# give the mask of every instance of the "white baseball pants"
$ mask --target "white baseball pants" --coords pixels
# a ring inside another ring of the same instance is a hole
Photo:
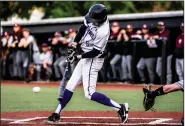
[[[96,58],[85,58],[80,60],[74,70],[73,73],[66,86],[66,90],[67,89],[73,93],[77,85],[80,85],[78,84],[83,83],[83,85],[85,96],[86,98],[91,99],[91,95],[95,92],[96,92],[96,86],[98,74],[99,70],[102,68],[104,60],[104,58],[98,58],[94,57]]]

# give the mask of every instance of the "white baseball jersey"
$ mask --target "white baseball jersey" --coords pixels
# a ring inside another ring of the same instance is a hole
[[[96,86],[98,75],[99,70],[102,68],[104,60],[104,58],[99,58],[98,59],[99,55],[93,58],[84,58],[80,60],[74,70],[72,75],[67,84],[66,87],[69,91],[74,92],[75,89],[77,85],[81,83],[83,84],[85,96],[90,99],[91,99],[92,94],[96,91]],[[86,19],[84,22],[87,28],[85,33],[80,42],[82,43],[81,47],[84,52],[88,52],[92,50],[94,48],[102,52],[104,51],[109,37],[109,33],[110,29],[109,26],[109,22],[108,20],[103,23],[100,27],[94,26],[92,23],[86,24]]]
[[[80,42],[81,43],[82,43],[81,47],[84,52],[88,52],[92,50],[94,48],[100,51],[101,52],[103,52],[105,49],[110,33],[109,21],[108,20],[101,25],[100,27],[96,26],[95,26],[91,23],[87,24],[85,19],[84,22],[84,23],[87,28],[85,33]]]
[[[179,80],[181,81],[176,82],[184,91],[184,80]]]

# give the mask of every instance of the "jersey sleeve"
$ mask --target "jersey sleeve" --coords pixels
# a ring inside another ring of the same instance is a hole
[[[98,50],[102,50],[102,49],[107,43],[109,35],[105,35],[101,37],[99,36],[98,35],[94,41],[94,43],[93,48],[94,48]]]
[[[178,84],[182,89],[183,91],[184,89],[184,80],[181,80],[175,83]]]
[[[84,35],[87,28],[87,26],[85,24],[80,27],[78,32],[74,39],[75,42],[79,42]]]

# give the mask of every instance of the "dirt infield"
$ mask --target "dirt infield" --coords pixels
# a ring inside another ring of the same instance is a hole
[[[66,111],[61,114],[61,121],[55,124],[51,124],[53,125],[62,126],[111,126],[132,125],[155,125],[159,126],[164,125],[168,126],[171,125],[178,126],[176,125],[181,125],[180,121],[183,115],[183,113],[177,112],[130,112],[129,114],[129,118],[128,122],[124,124],[119,122],[120,121],[116,112],[114,111],[101,111],[103,112],[97,111],[99,112],[91,111]],[[9,112],[5,113],[1,113],[1,125],[6,126],[10,126],[8,125],[15,126],[20,126],[18,125],[24,126],[31,125],[38,126],[47,125],[51,125],[46,123],[43,121],[52,113],[50,112]]]

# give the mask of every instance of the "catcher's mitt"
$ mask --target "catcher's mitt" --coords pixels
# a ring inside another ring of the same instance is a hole
[[[152,97],[151,94],[152,90],[151,92],[151,85],[147,86],[146,85],[143,89],[144,97],[143,102],[143,106],[145,109],[145,111],[149,111],[147,110],[152,109],[153,111],[152,107],[154,106],[155,102],[155,97]]]

